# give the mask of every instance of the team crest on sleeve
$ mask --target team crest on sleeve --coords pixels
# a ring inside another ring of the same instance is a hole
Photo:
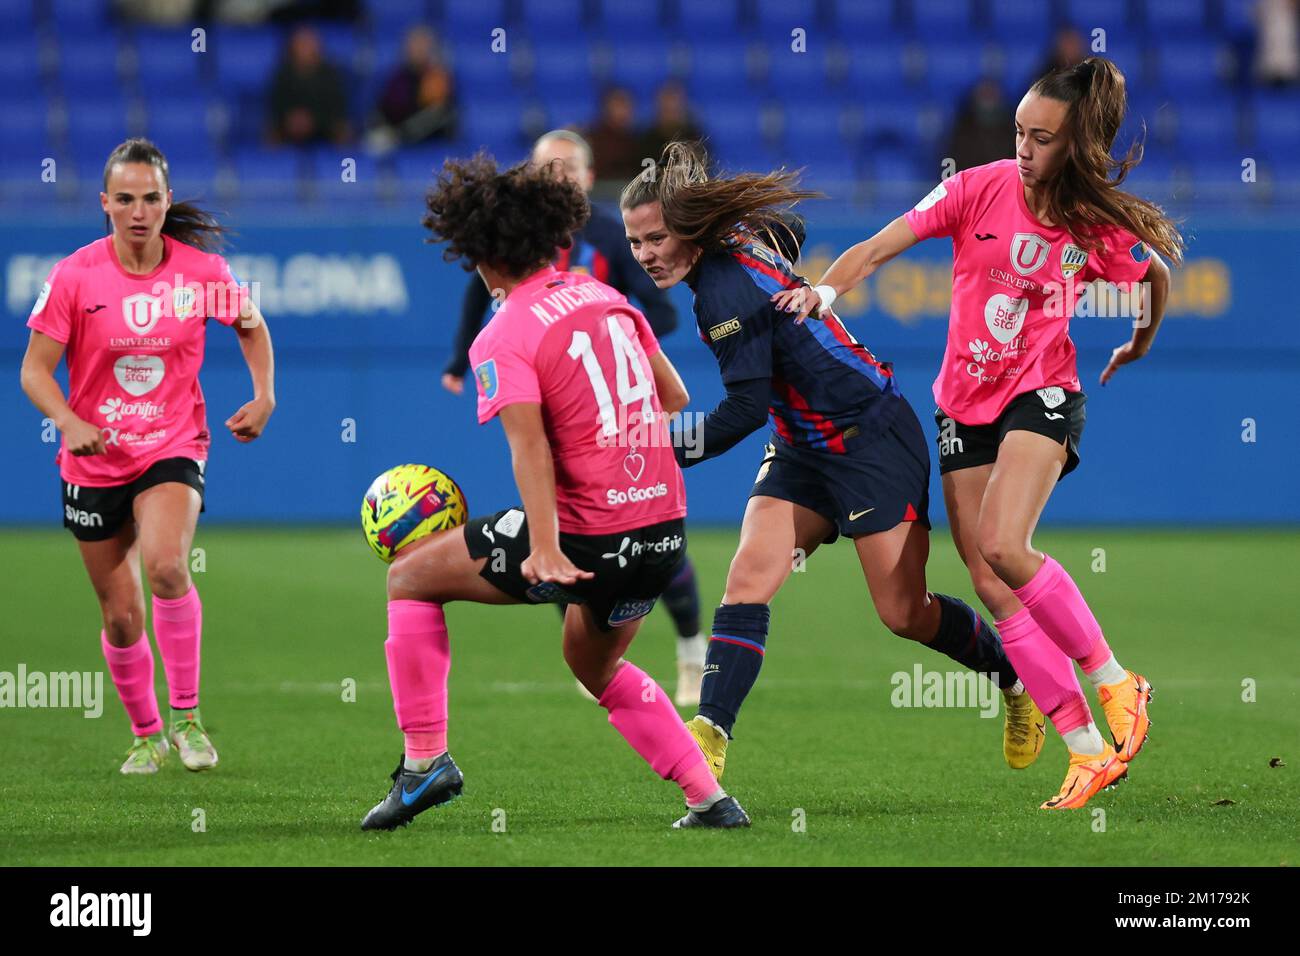
[[[1143,241],[1139,240],[1129,250],[1131,256],[1134,261],[1139,263],[1147,261],[1150,257],[1151,253],[1149,248]]]
[[[914,209],[918,212],[924,212],[932,207],[947,196],[946,186],[941,182],[935,186],[933,190],[915,205]]]
[[[161,304],[159,299],[146,293],[138,293],[125,297],[122,301],[124,321],[129,331],[138,336],[144,336],[153,329],[161,316]]]
[[[45,306],[51,293],[51,283],[45,282],[31,313],[33,315],[39,314]]]
[[[489,400],[493,399],[497,393],[499,384],[494,359],[490,359],[476,367],[475,372],[479,387],[484,397]]]
[[[1088,258],[1088,252],[1071,243],[1067,243],[1062,250],[1060,263],[1064,277],[1069,278],[1078,272],[1086,265]]]
[[[1029,276],[1043,266],[1047,259],[1051,245],[1042,237],[1034,233],[1016,233],[1012,238],[1010,250],[1011,264],[1021,276]]]
[[[194,314],[197,301],[196,289],[187,287],[174,288],[172,295],[172,306],[174,318],[182,322]]]

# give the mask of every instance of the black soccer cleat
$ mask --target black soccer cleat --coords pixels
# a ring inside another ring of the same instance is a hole
[[[463,775],[448,753],[444,753],[435,760],[428,770],[423,773],[405,770],[403,755],[391,777],[394,783],[387,796],[366,815],[361,824],[361,830],[392,830],[409,824],[418,814],[431,807],[446,804],[462,794],[464,780]]]
[[[730,828],[749,827],[752,821],[734,797],[725,795],[706,811],[689,810],[687,815],[673,823],[673,828],[681,829],[696,827],[719,828]]]

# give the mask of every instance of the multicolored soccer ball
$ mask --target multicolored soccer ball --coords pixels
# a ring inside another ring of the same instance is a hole
[[[457,527],[467,521],[467,505],[461,489],[452,479],[437,469],[420,464],[405,464],[389,469],[374,480],[365,495],[361,510],[362,527],[367,543],[384,562],[391,562],[400,548],[434,532]]]

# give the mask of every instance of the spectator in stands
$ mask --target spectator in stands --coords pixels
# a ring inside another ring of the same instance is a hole
[[[1060,29],[1057,33],[1052,46],[1035,76],[1042,76],[1055,71],[1071,68],[1083,60],[1089,53],[1085,38],[1076,28],[1067,26]]]
[[[691,115],[684,86],[679,81],[669,81],[659,88],[656,95],[656,112],[651,125],[642,136],[641,157],[659,158],[666,144],[673,141],[695,141],[703,139],[705,134]]]
[[[284,57],[273,79],[270,94],[270,139],[274,142],[302,145],[321,143],[346,144],[351,137],[343,72],[324,58],[318,34],[311,26],[300,26],[291,34]]]
[[[1300,76],[1300,27],[1296,0],[1260,0],[1255,12],[1258,29],[1256,45],[1255,74],[1258,80],[1265,85],[1284,86],[1296,83]]]
[[[595,123],[585,135],[594,153],[596,174],[599,179],[626,181],[642,171],[641,161],[644,156],[641,141],[634,127],[635,106],[631,91],[621,87],[611,87],[602,95],[599,115]]]
[[[381,130],[389,141],[411,144],[438,139],[453,139],[457,133],[458,113],[453,76],[444,63],[438,39],[431,29],[417,25],[408,31],[405,38],[403,61],[390,76],[384,86],[378,105]]]
[[[950,138],[947,156],[954,160],[958,171],[1014,156],[1014,139],[1007,135],[1008,122],[1014,116],[1015,107],[1006,100],[998,81],[986,78],[980,81],[967,96],[959,109]]]

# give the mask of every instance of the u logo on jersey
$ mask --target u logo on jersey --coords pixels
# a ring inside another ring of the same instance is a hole
[[[129,331],[138,336],[146,335],[155,327],[161,315],[161,305],[160,300],[146,293],[138,293],[124,298],[122,302],[124,321]]]
[[[1029,276],[1040,268],[1047,260],[1051,245],[1039,235],[1032,233],[1015,233],[1012,239],[1010,250],[1011,262],[1016,271],[1023,276]]]

